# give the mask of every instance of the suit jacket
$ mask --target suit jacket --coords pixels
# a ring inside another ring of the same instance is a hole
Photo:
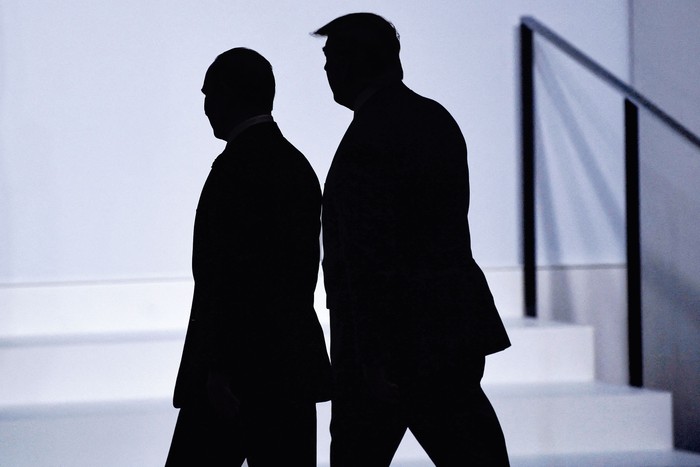
[[[224,370],[231,374],[233,392],[240,398],[261,397],[287,397],[320,401],[329,399],[330,365],[321,328],[313,306],[318,271],[321,193],[318,179],[305,157],[284,138],[274,122],[257,124],[245,130],[232,141],[215,161],[202,190],[195,219],[192,264],[195,286],[191,314],[174,396],[174,406],[181,407],[203,397],[209,368]]]
[[[466,144],[456,122],[440,104],[418,95],[398,81],[378,90],[355,111],[354,117],[336,152],[325,183],[323,205],[324,273],[328,307],[331,312],[331,357],[335,368],[377,364],[406,370],[427,369],[465,358],[498,352],[510,344],[483,273],[472,257],[468,220],[469,190]]]

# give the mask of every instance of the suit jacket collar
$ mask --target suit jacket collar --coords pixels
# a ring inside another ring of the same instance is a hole
[[[362,113],[367,108],[372,106],[372,104],[381,99],[382,96],[393,91],[408,89],[401,80],[393,79],[394,80],[382,81],[377,83],[369,87],[358,96],[355,107],[354,114],[356,116]]]
[[[261,141],[267,140],[281,135],[276,123],[271,119],[265,119],[255,122],[242,129],[243,130],[227,143],[222,153],[213,161],[212,168],[218,164],[225,160],[237,160],[239,155],[258,148]]]
[[[270,122],[274,122],[273,117],[269,114],[262,114],[247,119],[243,121],[234,127],[229,134],[225,140],[230,144],[234,140],[242,133],[250,127],[260,123]]]

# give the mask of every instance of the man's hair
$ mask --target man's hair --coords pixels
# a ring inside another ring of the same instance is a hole
[[[236,101],[236,104],[248,108],[268,111],[272,110],[275,91],[275,81],[271,64],[260,54],[250,49],[240,47],[231,49],[219,55],[211,65],[207,71],[202,91],[206,94],[213,93],[232,98]]]
[[[399,56],[400,48],[399,35],[392,23],[380,16],[372,13],[352,13],[335,19],[312,33],[314,36],[326,36],[334,46],[328,52],[351,58],[356,57],[362,57],[366,64],[368,73],[377,74],[387,71],[393,71],[399,73],[399,78],[404,77]]]

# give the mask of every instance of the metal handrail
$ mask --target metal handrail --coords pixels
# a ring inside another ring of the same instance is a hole
[[[638,91],[621,80],[552,30],[533,17],[526,16],[521,18],[521,24],[540,35],[563,52],[621,93],[632,102],[648,110],[668,126],[700,149],[700,137],[672,117]]]
[[[520,44],[523,180],[522,186],[523,204],[523,264],[525,312],[527,316],[537,316],[536,259],[535,147],[534,48],[534,33],[539,35],[624,96],[626,213],[628,316],[629,383],[634,386],[643,386],[642,357],[641,261],[639,204],[639,142],[638,107],[644,108],[675,132],[700,149],[700,137],[673,118],[635,89],[621,80],[552,30],[534,18],[527,16],[521,18],[520,31]]]

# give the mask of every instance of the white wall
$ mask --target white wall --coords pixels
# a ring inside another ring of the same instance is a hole
[[[536,210],[538,263],[546,266],[604,264],[624,264],[626,260],[625,236],[624,153],[623,99],[618,93],[590,72],[581,73],[580,66],[548,43],[536,41],[535,57],[536,135]],[[614,66],[602,63],[626,82],[627,76]],[[565,30],[557,31],[578,46]],[[590,52],[595,61],[601,60],[594,52]]]
[[[640,155],[642,242],[644,384],[650,387],[673,391],[676,445],[682,448],[700,451],[700,411],[697,404],[700,381],[700,243],[700,199],[698,195],[698,180],[700,176],[700,150],[684,141],[643,111],[640,117]],[[631,3],[633,64],[632,69],[635,86],[666,111],[696,134],[700,134],[700,91],[697,85],[700,74],[700,3],[692,0],[665,2],[658,0],[636,0]]]
[[[332,101],[323,72],[322,41],[307,34],[336,16],[353,11],[373,10],[394,22],[401,34],[407,84],[420,93],[435,98],[453,112],[469,143],[473,201],[471,215],[475,256],[486,267],[513,266],[520,264],[520,200],[516,30],[519,16],[532,13],[624,77],[627,69],[627,19],[625,2],[559,0],[406,2],[401,0],[336,2],[312,0],[303,3],[287,1],[153,1],[5,0],[0,13],[0,283],[178,277],[188,276],[192,220],[199,191],[211,163],[223,145],[212,137],[202,110],[201,81],[207,66],[219,52],[237,45],[257,49],[273,63],[279,84],[275,115],[284,133],[307,155],[323,181],[336,146],[352,116]],[[597,248],[608,241],[597,239],[583,243],[569,240],[574,253],[545,252],[543,259],[551,263],[618,261],[617,249]],[[578,133],[576,120],[590,121],[587,110],[551,95],[542,118],[564,114],[574,135]],[[567,69],[565,88],[585,87],[577,70]],[[547,148],[551,155],[569,144],[550,135]],[[602,126],[617,119],[617,110],[603,106]],[[600,225],[610,224],[610,214],[591,210]],[[560,67],[560,59],[545,50],[549,67]],[[567,186],[555,188],[549,199],[557,199],[558,190],[572,191]],[[561,231],[569,221],[549,222]]]

